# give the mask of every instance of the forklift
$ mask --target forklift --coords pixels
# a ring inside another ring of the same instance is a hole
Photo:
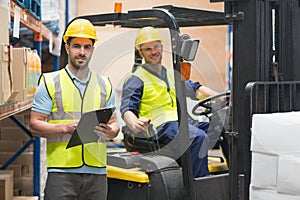
[[[222,111],[222,120],[217,120],[223,128],[221,144],[223,150],[227,151],[225,161],[229,169],[207,177],[192,178],[191,156],[189,148],[184,149],[184,154],[180,156],[181,166],[173,159],[160,153],[156,145],[153,150],[143,153],[136,151],[127,151],[108,154],[108,199],[172,199],[231,200],[249,200],[249,190],[251,170],[251,154],[250,150],[251,132],[251,118],[253,114],[300,110],[300,104],[295,99],[300,96],[300,68],[296,66],[300,61],[299,51],[300,41],[300,0],[210,0],[211,3],[218,2],[224,2],[224,12],[219,12],[166,5],[143,10],[133,10],[126,13],[111,13],[79,16],[90,20],[95,26],[103,26],[111,24],[126,28],[140,28],[146,26],[168,29],[170,33],[176,92],[180,125],[178,136],[183,143],[187,142],[188,137],[188,117],[186,99],[180,64],[184,61],[189,61],[193,56],[195,49],[191,51],[191,47],[195,47],[192,39],[187,37],[183,38],[179,27],[209,26],[224,25],[231,26],[233,31],[233,61],[231,91],[200,101],[193,109],[193,115],[209,115],[212,123],[215,116],[220,116],[218,111]],[[125,145],[128,150],[132,143],[128,139]],[[198,107],[204,107],[206,112],[197,112]],[[135,55],[137,64],[139,63],[137,55]]]
[[[227,156],[209,155],[209,170],[213,176],[202,178],[193,178],[192,171],[190,150],[189,149],[188,118],[186,98],[184,90],[182,64],[193,60],[197,51],[199,41],[191,38],[186,34],[180,33],[180,27],[189,27],[203,25],[225,25],[224,14],[219,12],[204,11],[179,7],[175,7],[171,5],[167,5],[144,10],[134,10],[127,13],[112,13],[84,16],[79,17],[90,20],[93,25],[98,26],[113,25],[119,28],[127,28],[138,29],[147,26],[169,30],[171,41],[171,50],[178,106],[178,113],[180,124],[180,130],[175,140],[180,140],[180,152],[184,152],[183,155],[171,155],[158,145],[153,143],[149,138],[139,138],[128,133],[128,129],[123,126],[124,142],[125,150],[109,152],[107,156],[108,184],[108,199],[178,199],[191,199],[200,198],[209,187],[219,187],[225,192],[216,193],[210,188],[211,194],[207,195],[207,199],[229,199],[228,168],[228,153],[224,153]],[[204,116],[209,118],[215,126],[210,126],[208,132],[211,132],[210,143],[211,149],[225,133],[225,118],[228,112],[230,96],[230,92],[226,91],[225,92],[196,103],[190,114],[196,116]],[[134,53],[134,68],[141,63],[141,58],[136,50]],[[228,147],[224,139],[220,144],[224,152],[228,152]],[[179,157],[181,165],[179,165],[175,159]],[[199,12],[203,18],[198,18]]]

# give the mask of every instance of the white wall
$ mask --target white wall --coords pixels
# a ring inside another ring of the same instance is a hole
[[[198,80],[203,84],[208,86],[218,91],[223,91],[227,89],[227,61],[228,57],[227,46],[227,26],[210,26],[208,27],[199,27],[181,28],[181,33],[188,33],[191,37],[200,39],[201,43],[198,52],[197,59],[192,63],[193,69],[193,75],[191,78],[194,80]],[[133,44],[136,32],[134,31],[125,34],[124,32],[119,33],[118,27],[110,27],[109,28],[99,29],[100,41],[98,45],[105,50],[95,53],[95,61],[92,61],[92,64],[96,63],[98,68],[98,63],[101,63],[101,67],[109,65],[115,73],[109,75],[115,84],[125,73],[123,72],[129,72],[133,62]],[[127,12],[128,10],[145,9],[151,8],[155,6],[168,5],[199,9],[222,11],[223,9],[223,3],[210,3],[209,0],[192,0],[188,1],[176,0],[178,1],[170,0],[169,1],[163,0],[159,1],[149,0],[148,1],[142,0],[138,1],[128,0],[122,0],[123,12]],[[110,13],[114,11],[114,1],[93,1],[93,5],[87,4],[86,1],[81,0],[77,0],[78,6],[78,15],[85,15],[101,13]],[[105,62],[104,61],[103,55],[114,55],[116,48],[127,48],[127,55],[122,54],[117,55],[112,60]],[[166,55],[164,59],[165,63],[171,63],[166,61]],[[104,70],[109,73],[109,68]],[[113,65],[120,65],[114,68]],[[127,39],[120,39],[124,37]],[[114,77],[118,78],[116,81]]]

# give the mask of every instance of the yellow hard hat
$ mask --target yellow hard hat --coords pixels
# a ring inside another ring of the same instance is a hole
[[[87,38],[94,39],[96,43],[98,40],[95,27],[93,25],[89,20],[85,19],[76,19],[68,26],[66,31],[63,37],[64,42],[66,43],[69,37],[74,37]]]
[[[135,43],[135,46],[137,50],[140,50],[140,45],[141,45],[148,42],[154,41],[158,41],[162,42],[163,41],[161,36],[158,31],[154,28],[150,26],[140,29],[137,35]]]

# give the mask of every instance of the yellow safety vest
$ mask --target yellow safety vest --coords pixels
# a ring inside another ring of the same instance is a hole
[[[138,77],[142,80],[144,85],[143,89],[143,93],[141,101],[139,108],[139,117],[143,117],[150,118],[152,123],[153,123],[154,129],[163,123],[170,121],[177,121],[178,119],[177,114],[176,97],[174,77],[171,70],[167,70],[167,76],[169,84],[169,89],[165,81],[152,74],[142,67],[138,67],[136,71],[132,74]]]
[[[58,71],[43,74],[43,80],[45,83],[49,94],[52,99],[53,103],[52,111],[48,118],[48,122],[53,124],[68,123],[74,121],[66,113],[66,112],[70,113],[80,119],[81,115],[86,112],[105,107],[110,97],[112,90],[111,84],[108,78],[98,76],[92,72],[88,84],[83,97],[81,97],[80,91],[74,84],[68,73],[64,68]],[[80,167],[84,164],[89,166],[98,167],[106,167],[106,144],[102,142],[97,142],[80,145],[66,149],[67,144],[71,136],[69,133],[60,137],[47,139],[47,168],[71,168]]]

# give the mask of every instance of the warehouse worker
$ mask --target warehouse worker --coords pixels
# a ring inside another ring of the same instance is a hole
[[[172,71],[165,67],[161,64],[163,48],[162,43],[162,38],[158,31],[152,27],[144,27],[138,32],[135,43],[135,46],[144,61],[143,65],[137,67],[135,71],[126,79],[123,87],[121,107],[121,114],[128,127],[135,133],[142,131],[147,131],[150,121],[156,129],[159,143],[162,146],[166,145],[174,139],[179,130],[178,123],[176,100],[174,76]],[[196,125],[189,124],[189,130],[190,134],[193,172],[193,177],[201,177],[209,174],[207,157],[208,149],[208,138],[206,132],[208,128],[208,123],[203,122]],[[193,82],[189,80],[185,82],[188,95],[194,98],[202,98],[217,94],[216,92],[202,85],[198,82]],[[178,146],[171,149],[177,151]]]
[[[47,138],[47,159],[48,175],[45,190],[45,200],[74,199],[82,200],[91,199],[97,200],[102,199],[106,199],[107,195],[106,160],[106,146],[105,142],[96,142],[80,145],[66,149],[67,144],[75,130],[77,126],[78,121],[83,113],[100,108],[115,106],[114,97],[112,86],[108,78],[97,75],[89,69],[89,63],[94,50],[94,43],[98,40],[95,29],[91,22],[85,19],[75,19],[68,26],[63,37],[65,44],[65,49],[68,55],[68,64],[62,69],[58,71],[43,74],[42,81],[37,89],[32,106],[30,122],[30,129],[33,135]],[[115,114],[114,113],[107,124],[101,123],[95,127],[94,133],[99,136],[99,141],[110,140],[117,136],[119,129],[119,125]]]

